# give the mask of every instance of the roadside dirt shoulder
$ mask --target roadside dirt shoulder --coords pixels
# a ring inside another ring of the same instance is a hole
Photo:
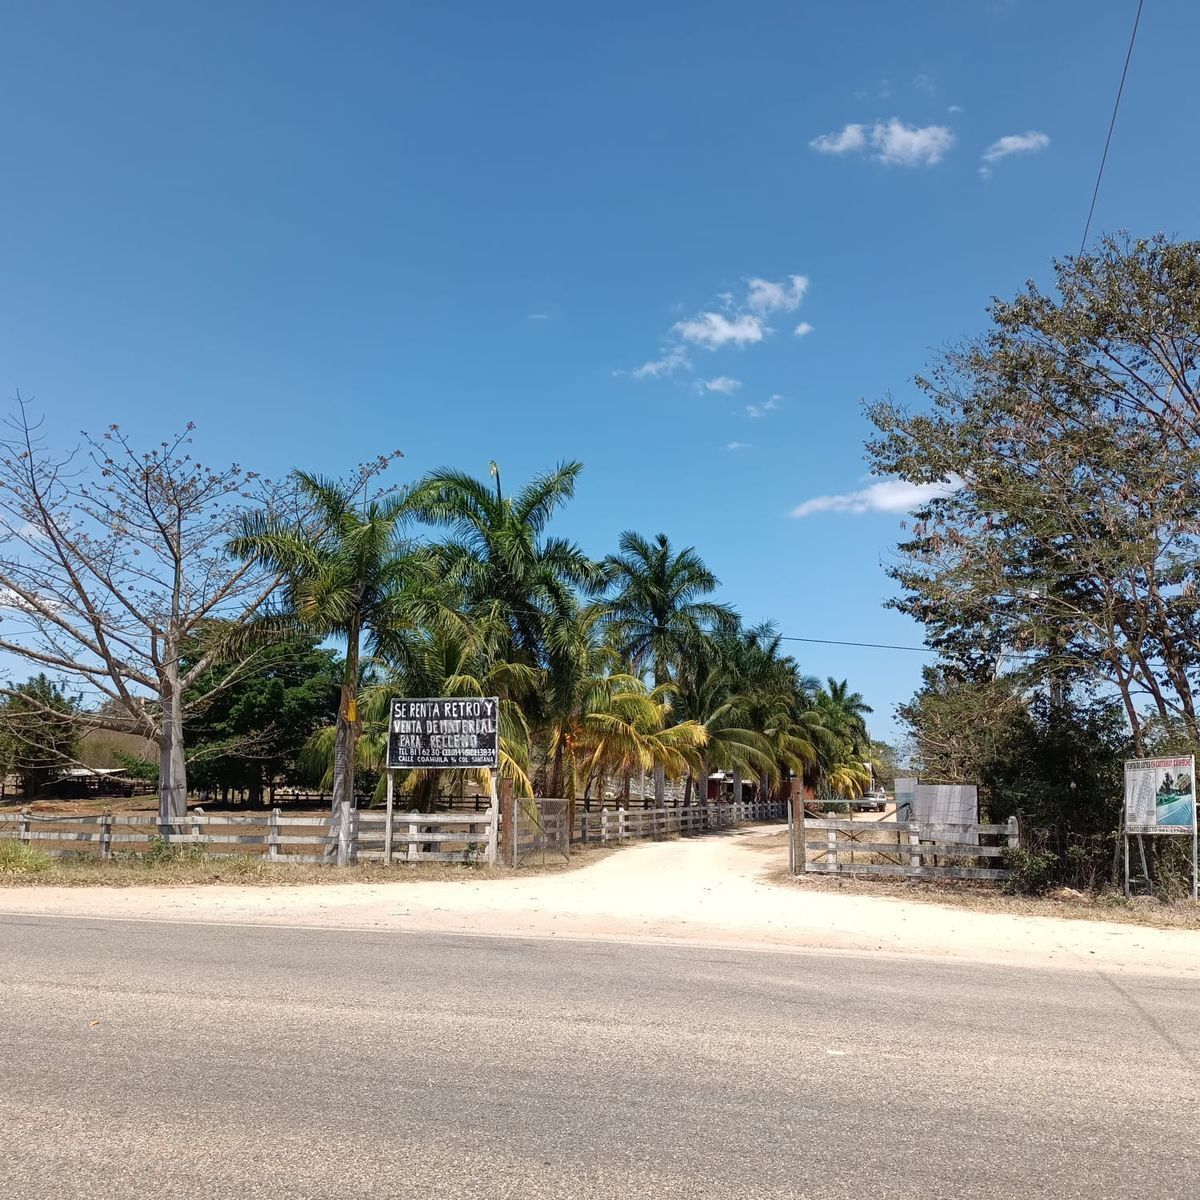
[[[337,884],[306,888],[224,886],[104,889],[48,888],[0,889],[0,913],[383,930],[398,929],[486,935],[689,942],[783,950],[828,950],[887,955],[914,955],[949,960],[1162,973],[1200,978],[1200,932],[977,911],[887,897],[776,886],[766,876],[776,865],[753,841],[780,832],[769,827],[683,840],[638,845],[574,871],[534,876]]]

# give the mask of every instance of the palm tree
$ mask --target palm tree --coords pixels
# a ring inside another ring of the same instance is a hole
[[[451,539],[430,549],[441,578],[461,589],[465,611],[478,618],[502,621],[508,629],[511,657],[535,667],[544,660],[547,621],[568,619],[575,607],[577,592],[593,590],[601,583],[600,569],[572,542],[544,534],[554,514],[571,498],[582,463],[568,462],[536,478],[511,497],[504,495],[498,466],[491,464],[491,484],[456,470],[440,470],[425,477],[411,494],[411,509],[428,523],[449,529]]]
[[[827,687],[818,691],[817,704],[827,715],[830,727],[847,738],[851,743],[851,750],[861,758],[869,752],[870,742],[865,717],[874,711],[858,692],[850,693],[847,680],[838,681],[831,677],[826,680]]]
[[[290,523],[256,513],[246,518],[230,549],[241,558],[258,560],[284,575],[286,604],[307,629],[318,635],[344,641],[346,650],[334,738],[332,780],[332,824],[338,865],[349,862],[357,740],[361,729],[357,705],[363,644],[372,647],[402,620],[408,590],[419,570],[419,562],[401,533],[413,510],[405,494],[392,492],[368,500],[366,487],[380,464],[374,464],[347,483],[296,470],[291,476],[307,515]]]
[[[685,718],[693,720],[706,731],[707,740],[695,763],[697,797],[705,800],[710,769],[733,772],[738,778],[744,772],[773,771],[775,766],[774,750],[768,739],[750,725],[746,710],[746,697],[737,690],[737,682],[722,652],[720,643],[713,639],[705,639],[694,647],[686,662],[686,669],[678,671],[678,713]],[[690,800],[692,775],[689,771],[684,800]]]
[[[660,533],[651,543],[635,532],[627,531],[620,538],[620,553],[605,560],[605,574],[611,593],[609,626],[614,645],[638,672],[650,672],[656,688],[672,682],[678,664],[696,650],[708,632],[733,629],[737,618],[729,606],[705,599],[718,588],[718,580],[691,546],[674,553],[667,535]],[[657,765],[654,780],[656,805],[663,806],[666,768]]]

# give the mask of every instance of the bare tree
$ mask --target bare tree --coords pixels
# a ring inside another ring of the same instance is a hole
[[[186,815],[185,719],[253,666],[268,600],[279,578],[257,564],[236,560],[227,551],[228,540],[247,511],[275,507],[279,498],[270,485],[236,465],[214,470],[194,460],[189,451],[192,427],[146,452],[137,451],[116,425],[97,438],[84,434],[76,450],[57,456],[46,448],[41,426],[20,397],[0,444],[0,648],[77,684],[89,701],[79,719],[89,726],[136,733],[155,741],[159,754],[161,824],[176,825]]]

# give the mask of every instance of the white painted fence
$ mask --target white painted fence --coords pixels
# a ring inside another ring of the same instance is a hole
[[[52,856],[89,854],[106,860],[119,853],[147,853],[158,839],[171,845],[202,846],[212,856],[259,855],[268,861],[323,862],[325,847],[331,845],[328,817],[292,816],[275,809],[260,814],[244,815],[191,813],[176,827],[161,827],[156,815],[125,813],[82,814],[0,813],[0,840],[14,840],[32,844]]]
[[[730,828],[747,822],[784,820],[786,810],[782,802],[741,802],[718,803],[655,809],[613,807],[585,812],[577,810],[575,820],[575,840],[584,843],[604,843],[646,838],[657,838],[701,833]]]
[[[160,826],[156,815],[140,813],[64,814],[0,811],[0,839],[32,844],[52,856],[88,855],[107,860],[122,854],[146,853],[159,841],[175,846],[199,846],[210,857],[256,856],[270,862],[324,863],[336,845],[328,816],[295,816],[278,808],[253,814],[191,813],[176,827]],[[356,810],[351,830],[351,859],[362,862],[496,862],[499,833],[498,812],[394,812],[389,843],[386,813],[374,810]],[[755,801],[652,809],[609,808],[576,813],[573,841],[602,844],[644,838],[658,838],[720,830],[751,821],[782,820],[784,806]]]

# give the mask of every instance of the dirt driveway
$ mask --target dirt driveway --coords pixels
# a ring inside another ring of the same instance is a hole
[[[507,936],[686,941],[781,950],[818,949],[1065,967],[1094,967],[1200,976],[1200,932],[975,911],[883,897],[805,891],[773,885],[764,876],[781,864],[753,844],[755,839],[777,835],[781,827],[770,826],[705,837],[636,845],[573,872],[491,879],[466,876],[460,881],[401,880],[395,883],[328,885],[318,887],[0,888],[0,913],[365,929],[406,929]]]

